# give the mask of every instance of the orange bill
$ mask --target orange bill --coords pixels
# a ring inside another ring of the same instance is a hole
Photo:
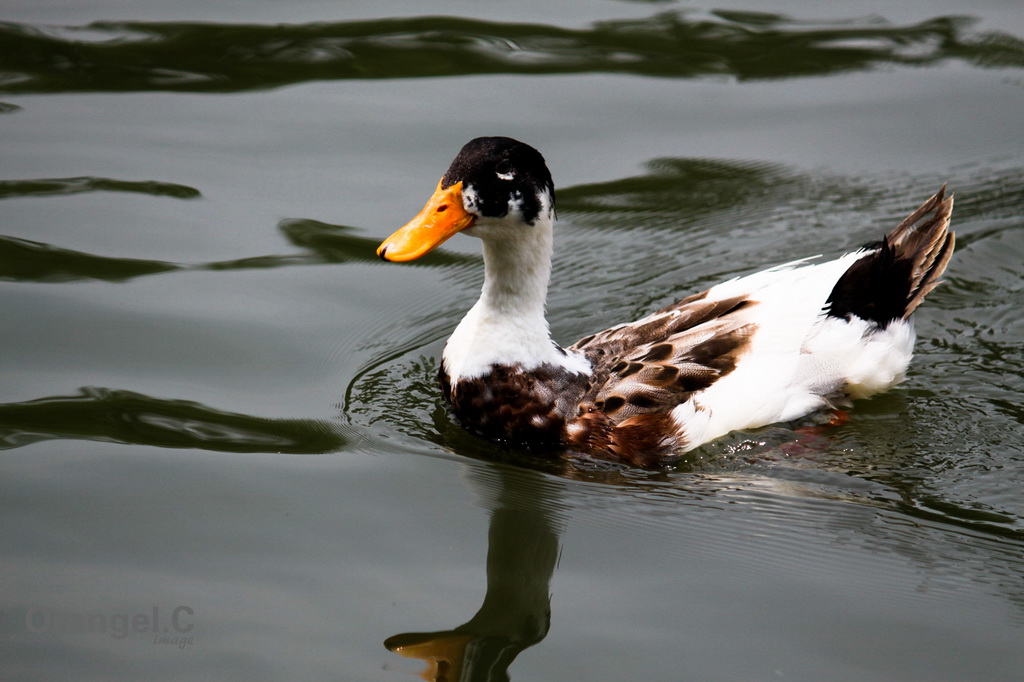
[[[396,262],[410,261],[419,258],[435,248],[458,232],[472,225],[476,217],[465,211],[462,198],[462,181],[443,189],[439,182],[434,194],[415,218],[393,234],[378,247],[377,255],[384,260]]]

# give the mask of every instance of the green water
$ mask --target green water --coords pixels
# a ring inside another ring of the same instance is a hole
[[[0,8],[0,429],[0,672],[5,679],[416,679],[431,655],[463,680],[1012,680],[1024,677],[1024,322],[1024,15],[1015,1],[817,4],[736,2],[723,8],[671,2],[605,2],[411,3],[253,2],[25,1]],[[955,193],[958,247],[945,281],[917,313],[918,351],[907,382],[890,394],[858,403],[844,425],[822,429],[817,418],[728,436],[659,471],[533,459],[474,439],[450,422],[433,381],[440,349],[483,281],[477,241],[461,237],[416,265],[378,262],[374,247],[418,210],[463,142],[487,134],[516,136],[544,152],[558,187],[559,226],[548,317],[563,343],[639,315],[726,278],[811,254],[835,255],[877,238],[944,182]]]

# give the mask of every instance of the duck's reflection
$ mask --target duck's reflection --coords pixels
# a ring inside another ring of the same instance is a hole
[[[397,634],[383,643],[391,651],[428,662],[421,678],[430,681],[462,682],[509,680],[508,668],[520,652],[542,640],[548,632],[550,621],[550,581],[559,555],[561,524],[554,506],[556,483],[539,474],[499,466],[474,469],[472,475],[491,508],[486,568],[487,588],[483,602],[476,614],[465,623],[451,630]]]

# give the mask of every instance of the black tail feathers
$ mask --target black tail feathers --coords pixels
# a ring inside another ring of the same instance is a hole
[[[866,254],[851,266],[836,283],[826,303],[828,315],[848,319],[851,315],[875,322],[883,328],[894,320],[908,318],[920,304],[928,293],[937,286],[953,252],[956,235],[948,230],[954,197],[946,197],[944,184],[937,192],[906,218],[880,242],[865,246]]]

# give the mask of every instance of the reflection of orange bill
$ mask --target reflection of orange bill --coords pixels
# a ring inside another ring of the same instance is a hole
[[[428,666],[420,675],[421,679],[431,682],[439,680],[460,680],[468,649],[477,640],[483,639],[481,635],[469,634],[458,634],[455,630],[429,633],[408,633],[396,635],[384,641],[384,645],[388,650],[410,658],[416,658],[427,662]]]
[[[462,181],[445,188],[439,182],[435,192],[418,215],[388,238],[378,247],[377,255],[384,260],[398,262],[410,261],[419,258],[435,248],[458,232],[472,225],[476,217],[466,212],[463,205],[462,194]]]

